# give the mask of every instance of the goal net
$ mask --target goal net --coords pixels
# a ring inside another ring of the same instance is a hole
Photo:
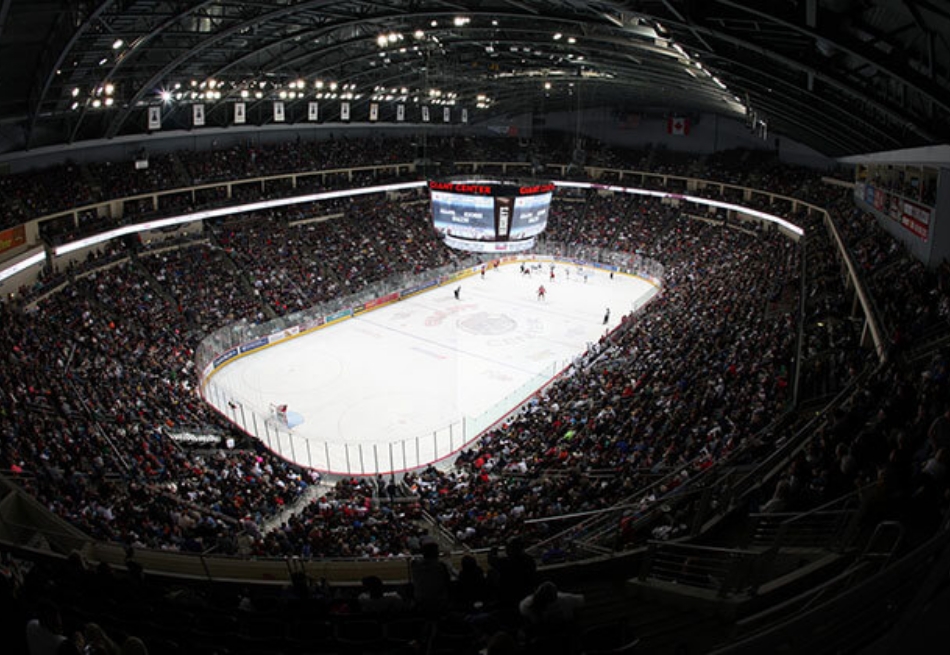
[[[289,427],[288,418],[288,409],[286,404],[270,404],[270,420],[277,424],[285,427]]]

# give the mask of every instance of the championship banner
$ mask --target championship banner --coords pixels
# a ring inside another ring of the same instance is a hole
[[[428,106],[423,106],[422,109],[421,114],[423,123],[424,122],[429,122],[430,119],[429,108]]]
[[[350,120],[350,102],[342,102],[340,108],[340,116],[341,120],[346,121]]]
[[[468,113],[467,108],[462,108],[461,111],[461,122],[467,124],[468,122]]]
[[[379,107],[378,103],[370,103],[369,120],[372,121],[378,121],[378,113]]]
[[[205,125],[205,108],[204,104],[194,104],[193,107],[193,126],[198,127]]]
[[[308,102],[308,121],[318,121],[318,102]]]
[[[161,106],[148,106],[148,130],[157,130],[161,129]]]
[[[285,109],[283,101],[275,101],[273,104],[273,116],[274,122],[284,122],[285,118]]]
[[[396,120],[401,122],[405,120],[405,104],[398,104],[396,108]]]
[[[234,104],[234,124],[246,124],[246,103],[242,102],[239,102]]]
[[[443,112],[443,121],[446,123],[450,122],[451,118],[451,111],[449,107],[444,107]]]

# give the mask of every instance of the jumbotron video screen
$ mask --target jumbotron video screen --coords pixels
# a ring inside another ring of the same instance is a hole
[[[555,185],[551,183],[525,183],[496,180],[475,179],[471,180],[429,181],[433,224],[448,246],[461,250],[476,252],[514,252],[527,250],[533,247],[537,236],[545,229]]]

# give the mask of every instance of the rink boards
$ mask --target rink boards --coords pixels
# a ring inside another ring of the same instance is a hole
[[[227,417],[282,457],[324,472],[358,475],[397,472],[448,460],[478,434],[523,402],[620,321],[621,317],[648,301],[659,289],[655,281],[595,267],[550,260],[525,262],[517,259],[481,273],[478,267],[377,298],[373,301],[254,340],[219,355],[206,368],[202,386],[203,397]],[[292,427],[274,417],[270,407],[283,404],[300,420]],[[522,264],[535,267],[528,275],[521,272]],[[538,289],[543,284],[548,292],[539,300]]]

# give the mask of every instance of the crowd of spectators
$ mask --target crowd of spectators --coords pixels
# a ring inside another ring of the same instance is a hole
[[[6,304],[2,307],[6,353],[2,365],[5,394],[2,418],[2,453],[4,469],[18,474],[24,487],[48,507],[99,538],[154,547],[205,550],[222,531],[232,531],[247,516],[259,522],[296,498],[310,481],[310,476],[252,443],[248,448],[196,453],[177,445],[173,435],[183,430],[215,430],[226,435],[231,427],[204,403],[195,392],[196,379],[185,315],[139,266],[127,259],[109,268],[98,268],[86,275],[76,275],[61,292],[49,294],[27,312]],[[202,302],[200,285],[190,300]]]
[[[799,248],[774,231],[687,218],[683,207],[648,198],[580,194],[554,204],[547,237],[549,241],[640,254],[666,265],[664,295],[594,348],[560,380],[513,418],[466,449],[450,472],[431,468],[404,476],[399,488],[416,500],[404,503],[384,502],[361,482],[343,481],[269,533],[258,526],[301,496],[313,477],[249,441],[235,449],[189,450],[172,439],[179,429],[213,430],[233,437],[233,428],[196,396],[192,355],[199,336],[243,317],[256,322],[348,294],[399,272],[417,272],[453,262],[417,206],[373,197],[293,207],[214,223],[195,240],[174,245],[123,243],[49,280],[67,283],[63,291],[42,295],[53,284],[39,284],[35,309],[4,305],[3,362],[2,463],[42,502],[96,537],[151,547],[263,555],[386,556],[411,553],[423,510],[465,546],[486,546],[514,535],[541,537],[560,527],[543,519],[609,506],[669,472],[681,471],[667,493],[754,439],[789,404],[801,267]],[[849,208],[843,194],[833,198],[805,171],[762,162],[757,155],[734,154],[704,161],[709,178],[741,184],[743,166],[755,161],[754,180],[764,188],[828,203],[886,317],[892,317],[894,342],[916,337],[946,318],[943,278],[934,279]],[[817,397],[839,390],[866,363],[831,243],[818,215],[794,215],[792,204],[753,194],[749,204],[795,218],[809,233],[802,387]],[[366,162],[361,143],[340,141],[229,150],[225,156],[156,164],[155,183],[220,179]],[[652,152],[635,153],[633,166],[608,147],[588,149],[586,161],[676,174],[697,168],[696,162]],[[487,146],[463,140],[455,145],[457,157],[531,157],[516,141],[493,141]],[[410,141],[374,143],[375,163],[399,161],[418,153]],[[910,321],[898,301],[915,308]],[[882,266],[888,266],[888,279],[875,279]],[[701,194],[722,197],[713,184]]]
[[[861,527],[869,532],[883,520],[900,521],[906,530],[909,544],[930,535],[938,526],[950,500],[950,481],[946,469],[950,443],[946,429],[950,395],[947,377],[950,355],[944,344],[948,334],[946,263],[930,271],[897,244],[870,216],[853,208],[846,194],[839,193],[823,200],[872,300],[885,330],[883,345],[888,358],[866,376],[858,376],[856,345],[861,324],[853,320],[849,332],[847,323],[826,333],[828,346],[840,345],[842,334],[848,338],[834,356],[841,361],[849,360],[847,381],[852,383],[843,402],[829,406],[822,420],[807,435],[807,445],[790,463],[786,471],[768,486],[772,497],[762,505],[763,511],[801,511],[850,495],[860,507]],[[843,309],[847,298],[827,298]],[[830,390],[834,392],[846,386],[840,383]],[[829,255],[820,257],[830,265]]]
[[[563,591],[538,571],[536,563],[516,539],[507,544],[503,553],[495,550],[481,563],[471,556],[462,557],[458,570],[443,560],[437,542],[423,536],[405,583],[384,583],[378,576],[366,576],[358,587],[333,586],[296,571],[287,585],[253,586],[209,585],[161,579],[147,574],[137,562],[135,549],[128,549],[123,569],[103,564],[91,567],[77,550],[65,557],[30,561],[3,553],[0,564],[0,624],[8,651],[15,654],[66,653],[101,653],[105,655],[143,655],[153,653],[265,652],[270,653],[355,651],[411,655],[427,652],[472,655],[487,647],[492,653],[503,641],[524,654],[577,653],[579,615],[586,602],[584,595]]]
[[[335,297],[351,295],[368,285],[401,273],[416,273],[452,263],[453,254],[435,241],[427,222],[421,219],[419,207],[386,200],[377,197],[314,203],[306,206],[275,209],[222,224],[215,229],[217,241],[249,276],[255,291],[278,316],[312,307]],[[325,218],[333,216],[333,220],[307,220],[312,217]]]
[[[625,325],[586,362],[578,366],[497,431],[487,434],[458,458],[454,471],[443,473],[431,468],[421,474],[424,507],[461,541],[471,546],[486,546],[503,536],[536,532],[539,537],[554,529],[537,519],[602,508],[634,495],[650,479],[682,468],[685,478],[702,470],[740,446],[782,411],[787,395],[795,326],[790,312],[771,318],[765,309],[786,285],[796,285],[797,255],[795,248],[779,237],[756,238],[746,234],[681,218],[673,208],[660,206],[643,221],[663,236],[643,249],[643,254],[666,263],[665,293]],[[616,221],[618,232],[637,231],[637,221]],[[600,201],[590,206],[593,212],[610,211]]]
[[[509,138],[479,138],[444,136],[351,139],[347,137],[274,143],[247,143],[198,151],[182,150],[165,153],[134,152],[124,162],[107,161],[71,162],[41,171],[29,171],[0,177],[0,196],[6,207],[3,228],[91,204],[158,193],[157,208],[152,197],[124,200],[122,215],[96,212],[75,226],[72,216],[42,221],[40,231],[53,244],[95,232],[107,223],[112,227],[152,217],[299,193],[351,187],[396,180],[371,168],[411,162],[430,175],[451,175],[457,173],[457,162],[518,162],[526,165],[508,172],[520,176],[549,176],[548,163],[572,163],[566,176],[584,178],[583,165],[615,169],[650,171],[646,177],[624,177],[626,183],[637,182],[647,187],[686,192],[682,176],[695,176],[733,185],[741,180],[757,188],[780,194],[801,189],[799,182],[813,176],[805,169],[780,165],[770,152],[726,151],[699,159],[687,153],[657,149],[632,150],[616,148],[593,139],[572,148],[566,140],[550,138],[535,142]],[[297,174],[296,187],[284,178],[231,185],[231,181],[284,175]],[[488,164],[478,168],[482,174],[502,174],[502,166]],[[737,193],[728,189],[721,199],[739,201]],[[322,171],[363,167],[355,172],[322,173]],[[606,172],[600,181],[616,181],[616,173]],[[206,188],[178,193],[172,191],[196,186]],[[137,168],[135,161],[148,161],[147,167]]]
[[[422,521],[421,507],[417,497],[398,497],[394,489],[380,502],[380,486],[371,478],[343,478],[277,528],[260,537],[251,544],[252,554],[259,556],[296,556],[310,558],[346,557],[409,557],[421,550],[420,539],[426,536],[427,530]]]
[[[526,625],[572,610],[583,601],[532,578],[499,586],[505,565],[495,552],[488,573],[468,559],[451,577],[446,597],[438,584],[441,567],[421,564],[437,536],[473,548],[545,538],[567,525],[560,517],[644,498],[643,488],[662,478],[667,496],[749,444],[778,443],[769,425],[787,409],[797,366],[803,398],[822,400],[847,388],[846,400],[827,408],[787,470],[761,490],[761,512],[801,511],[853,492],[861,505],[862,526],[869,530],[881,519],[900,518],[913,536],[929,535],[947,507],[950,436],[950,352],[933,347],[921,360],[919,347],[948,334],[948,267],[926,270],[841,191],[820,184],[814,175],[753,153],[726,153],[697,161],[655,152],[633,153],[628,161],[610,147],[588,147],[585,162],[702,177],[784,193],[827,207],[886,330],[888,362],[877,367],[860,319],[852,316],[853,292],[843,283],[841,262],[823,217],[757,193],[743,200],[711,184],[693,193],[738,202],[785,216],[806,230],[807,249],[753,224],[730,224],[721,213],[689,219],[686,208],[647,198],[576,193],[554,203],[547,239],[574,248],[621,251],[658,260],[666,266],[664,294],[577,360],[564,376],[499,427],[466,448],[450,471],[430,467],[395,480],[344,478],[302,501],[320,477],[279,459],[242,435],[197,396],[193,354],[201,336],[242,318],[257,322],[348,294],[392,275],[451,264],[456,256],[441,245],[418,205],[371,197],[301,206],[214,222],[180,243],[116,241],[67,271],[50,271],[16,303],[0,304],[5,331],[0,338],[0,466],[47,507],[91,535],[130,546],[257,557],[415,557],[433,607],[472,610],[503,598]],[[341,139],[329,148],[299,144],[227,152],[247,177],[312,164],[365,162],[358,144]],[[53,635],[76,646],[143,653],[134,635],[101,628],[91,616],[71,616],[70,629],[58,631],[48,606],[35,601]],[[412,589],[385,591],[368,579],[359,598],[324,598],[326,611],[391,614],[420,609]],[[231,164],[224,158],[192,166],[178,154],[152,158],[155,185],[212,178]],[[454,143],[456,159],[531,157],[517,142],[472,143]],[[29,215],[49,208],[16,186],[33,184],[30,177],[0,184],[0,192]],[[192,430],[236,440],[236,447],[198,448],[181,445],[174,435]],[[169,211],[228,200],[216,192],[202,200],[183,194],[167,197],[161,208]],[[795,359],[796,315],[801,300],[801,354]],[[101,193],[130,193],[129,182],[113,181]],[[484,644],[499,617],[482,613]],[[408,141],[390,152],[411,158],[417,147]],[[109,170],[93,167],[76,177],[109,177]],[[260,198],[249,184],[234,194],[244,200]],[[90,215],[82,229],[102,229],[100,218]]]

